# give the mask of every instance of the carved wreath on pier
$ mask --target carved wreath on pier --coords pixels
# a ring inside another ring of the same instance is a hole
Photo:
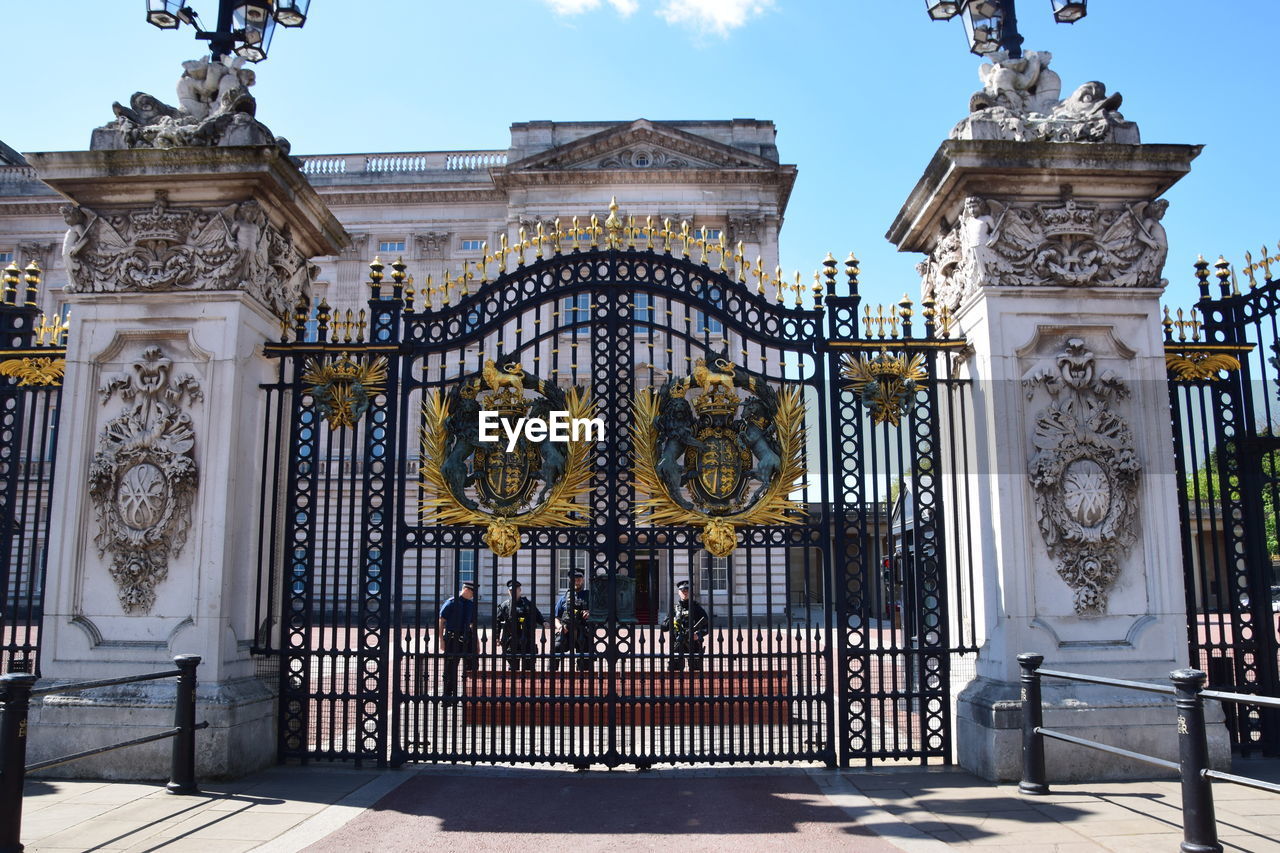
[[[548,438],[536,443],[521,435],[512,451],[502,443],[480,442],[480,411],[496,411],[501,419],[514,422],[523,416],[545,418],[554,410],[567,412],[570,419],[590,420],[597,410],[586,389],[566,389],[524,370],[518,362],[501,357],[486,360],[480,377],[468,379],[454,386],[447,395],[436,389],[423,403],[424,425],[421,432],[423,497],[420,507],[423,516],[445,524],[487,526],[483,540],[498,557],[512,557],[521,547],[520,527],[563,527],[586,526],[585,508],[576,501],[590,490],[592,442],[583,437],[564,442]]]
[[[1106,611],[1108,594],[1119,574],[1119,559],[1135,539],[1138,479],[1140,468],[1130,427],[1115,411],[1115,402],[1129,395],[1129,389],[1110,370],[1099,374],[1094,357],[1081,339],[1071,338],[1056,359],[1032,369],[1022,380],[1030,400],[1040,386],[1049,394],[1050,403],[1036,415],[1029,471],[1035,494],[1037,522],[1051,557],[1058,559],[1057,572],[1074,592],[1074,610],[1079,615],[1103,615]]]
[[[727,557],[735,550],[737,525],[794,524],[805,515],[804,505],[789,496],[804,489],[804,405],[800,389],[791,385],[778,390],[721,355],[695,361],[693,375],[670,380],[658,389],[644,389],[637,394],[634,407],[635,481],[645,497],[637,501],[636,513],[655,525],[700,525],[703,545],[715,557]],[[702,392],[691,401],[686,397],[695,387]],[[739,398],[739,390],[749,393],[745,400]]]
[[[126,374],[111,377],[99,391],[104,406],[117,394],[127,404],[122,414],[105,424],[89,472],[89,492],[99,526],[95,540],[100,556],[111,555],[110,573],[117,586],[120,603],[126,613],[149,612],[155,601],[155,587],[167,577],[169,560],[181,553],[190,523],[190,508],[199,478],[194,457],[194,433],[190,417],[181,406],[203,399],[199,383],[191,375],[172,381],[172,361],[156,346],[149,346]]]

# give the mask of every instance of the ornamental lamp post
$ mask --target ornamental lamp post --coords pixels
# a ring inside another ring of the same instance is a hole
[[[1023,39],[1017,28],[1016,0],[925,0],[927,13],[934,20],[950,20],[958,15],[962,16],[971,53],[985,57],[1002,50],[1012,59],[1021,58]],[[1050,0],[1055,21],[1059,23],[1074,23],[1087,15],[1087,0]]]
[[[213,30],[203,30],[198,14],[182,0],[146,0],[146,20],[159,29],[179,29],[184,22],[196,28],[196,38],[209,41],[211,57],[216,61],[232,53],[254,63],[266,59],[276,24],[286,27],[302,27],[306,21],[310,0],[220,0],[216,25]]]

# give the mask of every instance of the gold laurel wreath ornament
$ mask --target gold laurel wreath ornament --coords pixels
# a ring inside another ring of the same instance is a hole
[[[800,389],[788,386],[781,391],[775,421],[781,452],[782,468],[769,484],[764,494],[753,504],[735,513],[715,516],[680,506],[668,492],[656,470],[656,431],[654,423],[659,411],[659,397],[654,389],[643,389],[635,396],[634,419],[631,429],[636,448],[634,474],[636,485],[647,496],[636,501],[635,512],[637,519],[644,518],[652,525],[701,525],[703,546],[715,557],[728,557],[737,546],[736,531],[738,526],[794,524],[807,515],[803,502],[789,498],[790,494],[805,490],[805,412]]]
[[[425,496],[419,504],[421,519],[449,525],[484,525],[487,529],[482,541],[499,557],[511,557],[521,548],[520,527],[580,527],[588,524],[577,499],[590,491],[592,442],[582,439],[569,441],[565,472],[552,487],[546,499],[536,506],[506,515],[491,514],[464,506],[448,486],[441,470],[446,451],[446,422],[449,415],[449,402],[441,390],[437,389],[423,403],[424,425],[421,431],[422,464],[421,475]],[[566,394],[566,405],[570,420],[594,418],[597,408],[587,392],[572,387]]]

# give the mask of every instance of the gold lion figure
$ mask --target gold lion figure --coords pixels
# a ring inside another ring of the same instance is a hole
[[[698,358],[694,363],[693,378],[696,383],[704,392],[710,391],[713,386],[719,385],[728,390],[732,391],[734,387],[734,377],[735,365],[721,358],[715,360],[716,371],[707,366],[705,358]],[[726,368],[729,372],[719,372]]]
[[[523,369],[517,362],[507,362],[500,371],[494,359],[486,359],[483,368],[482,374],[485,382],[489,389],[496,391],[505,386],[512,388],[518,391],[522,389],[525,376]]]

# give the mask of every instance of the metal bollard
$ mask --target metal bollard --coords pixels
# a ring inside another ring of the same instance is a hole
[[[1023,770],[1018,792],[1023,794],[1039,796],[1051,793],[1046,778],[1044,750],[1044,737],[1037,731],[1043,724],[1043,714],[1041,692],[1041,678],[1037,670],[1043,662],[1043,655],[1023,652],[1016,657],[1021,668],[1022,736]]]
[[[1184,830],[1184,839],[1180,846],[1182,853],[1221,853],[1223,847],[1218,841],[1211,781],[1203,775],[1208,768],[1208,752],[1203,703],[1201,695],[1207,676],[1202,670],[1182,669],[1172,672],[1170,676],[1176,691],[1177,722]]]
[[[201,660],[199,655],[179,655],[174,658],[174,663],[181,671],[178,679],[174,718],[174,726],[181,730],[173,737],[172,753],[171,778],[166,787],[170,794],[192,794],[200,793],[196,783],[195,764],[195,741],[196,669]]]
[[[3,704],[3,712],[0,716],[0,853],[21,853],[24,848],[20,842],[30,694],[37,678],[34,674],[9,674],[0,677],[0,700]]]

